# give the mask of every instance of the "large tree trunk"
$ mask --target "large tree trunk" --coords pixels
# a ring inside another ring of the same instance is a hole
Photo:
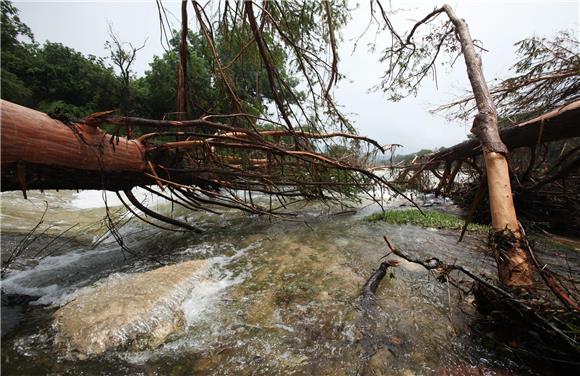
[[[580,137],[580,100],[568,104],[560,107],[547,113],[519,124],[501,129],[499,133],[502,141],[509,150],[525,147],[533,147],[537,146],[539,142],[543,143],[557,141],[570,138]],[[482,152],[480,140],[468,140],[437,152],[430,157],[429,167],[438,165],[442,162],[447,162],[460,161],[480,155]]]
[[[23,189],[89,189],[123,190],[151,182],[143,173],[146,169],[145,149],[140,142],[123,138],[115,139],[98,128],[82,124],[66,124],[43,113],[7,101],[1,100],[1,158],[2,180],[1,185],[2,191]]]
[[[527,253],[521,245],[522,234],[514,206],[511,189],[508,163],[506,157],[508,150],[500,138],[497,123],[497,112],[482,71],[480,58],[476,53],[467,25],[464,20],[458,18],[450,6],[444,4],[443,8],[454,25],[456,33],[461,44],[469,78],[477,105],[478,111],[473,124],[472,132],[478,136],[483,150],[486,169],[493,227],[497,241],[492,242],[498,267],[500,281],[507,286],[530,286],[533,282],[533,269]],[[508,234],[514,236],[507,239]]]

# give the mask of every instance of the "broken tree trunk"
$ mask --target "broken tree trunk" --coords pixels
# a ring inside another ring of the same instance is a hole
[[[145,149],[140,142],[123,138],[115,139],[98,128],[82,124],[67,123],[54,119],[43,113],[7,101],[1,100],[1,160],[2,178],[1,191],[35,189],[95,189],[120,190],[129,189],[141,184],[152,184],[143,173],[147,167],[145,159]]]
[[[527,253],[520,243],[523,236],[521,232],[514,206],[511,188],[508,163],[506,157],[508,150],[500,138],[497,125],[498,119],[497,112],[482,71],[480,58],[477,54],[466,23],[463,19],[458,18],[450,6],[444,4],[443,9],[455,27],[456,34],[460,42],[468,74],[478,109],[478,113],[474,119],[472,131],[478,138],[482,146],[486,169],[493,229],[495,233],[493,237],[503,237],[506,230],[514,234],[515,242],[507,241],[492,241],[496,246],[494,250],[500,281],[507,286],[530,286],[533,282],[533,269]]]
[[[580,136],[580,101],[576,101],[560,107],[543,115],[526,121],[516,125],[504,128],[499,131],[500,137],[505,146],[510,150],[525,147],[535,147],[540,143],[556,141]],[[477,140],[469,140],[440,151],[430,156],[427,167],[438,165],[442,162],[448,162],[459,161],[480,155],[482,151],[481,143]]]

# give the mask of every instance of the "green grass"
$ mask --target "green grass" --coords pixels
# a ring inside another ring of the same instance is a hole
[[[382,212],[376,213],[366,217],[366,220],[371,222],[382,221],[393,224],[411,224],[427,228],[433,228],[455,230],[461,230],[464,224],[464,220],[457,216],[451,214],[435,211],[424,211],[424,215],[416,209],[408,209],[406,210],[399,210]],[[467,230],[473,232],[486,233],[490,230],[488,226],[470,223]]]

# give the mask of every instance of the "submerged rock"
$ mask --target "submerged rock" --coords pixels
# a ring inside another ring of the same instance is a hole
[[[110,278],[84,291],[72,301],[56,312],[54,325],[57,331],[55,342],[70,357],[84,358],[114,349],[123,348],[141,349],[160,346],[169,335],[179,330],[183,325],[183,312],[181,305],[195,285],[201,281],[201,271],[207,264],[202,259],[159,268],[145,273],[137,273],[119,278]]]

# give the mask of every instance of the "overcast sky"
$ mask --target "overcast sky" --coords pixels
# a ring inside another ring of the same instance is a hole
[[[428,110],[453,99],[465,92],[468,82],[462,61],[458,61],[452,70],[439,68],[438,89],[433,82],[425,82],[417,97],[394,103],[389,102],[383,93],[369,91],[378,81],[385,68],[378,61],[378,55],[369,52],[367,44],[375,38],[374,29],[369,30],[352,55],[354,40],[363,32],[369,20],[368,0],[352,1],[353,16],[350,22],[341,32],[343,40],[339,53],[340,57],[339,70],[348,77],[338,85],[334,95],[362,134],[372,137],[383,143],[398,143],[406,146],[400,152],[407,153],[429,148],[452,145],[465,139],[470,127],[464,124],[451,124],[440,116],[430,114]],[[13,1],[20,10],[21,19],[32,29],[38,42],[60,42],[85,54],[105,56],[104,44],[108,37],[107,26],[109,22],[123,41],[139,44],[148,39],[146,46],[139,53],[135,68],[138,74],[144,73],[153,56],[162,54],[157,8],[154,1]],[[552,36],[559,30],[570,30],[578,36],[580,15],[580,1],[456,1],[448,1],[460,16],[468,22],[472,36],[480,41],[489,52],[482,54],[484,73],[488,80],[507,76],[509,67],[515,62],[513,43],[530,36]],[[393,1],[383,1],[387,5],[392,4],[393,9],[406,9],[393,17],[399,27],[421,18],[442,1]],[[171,20],[178,29],[179,1],[165,1]],[[385,35],[379,35],[377,41],[382,47],[387,40]]]

